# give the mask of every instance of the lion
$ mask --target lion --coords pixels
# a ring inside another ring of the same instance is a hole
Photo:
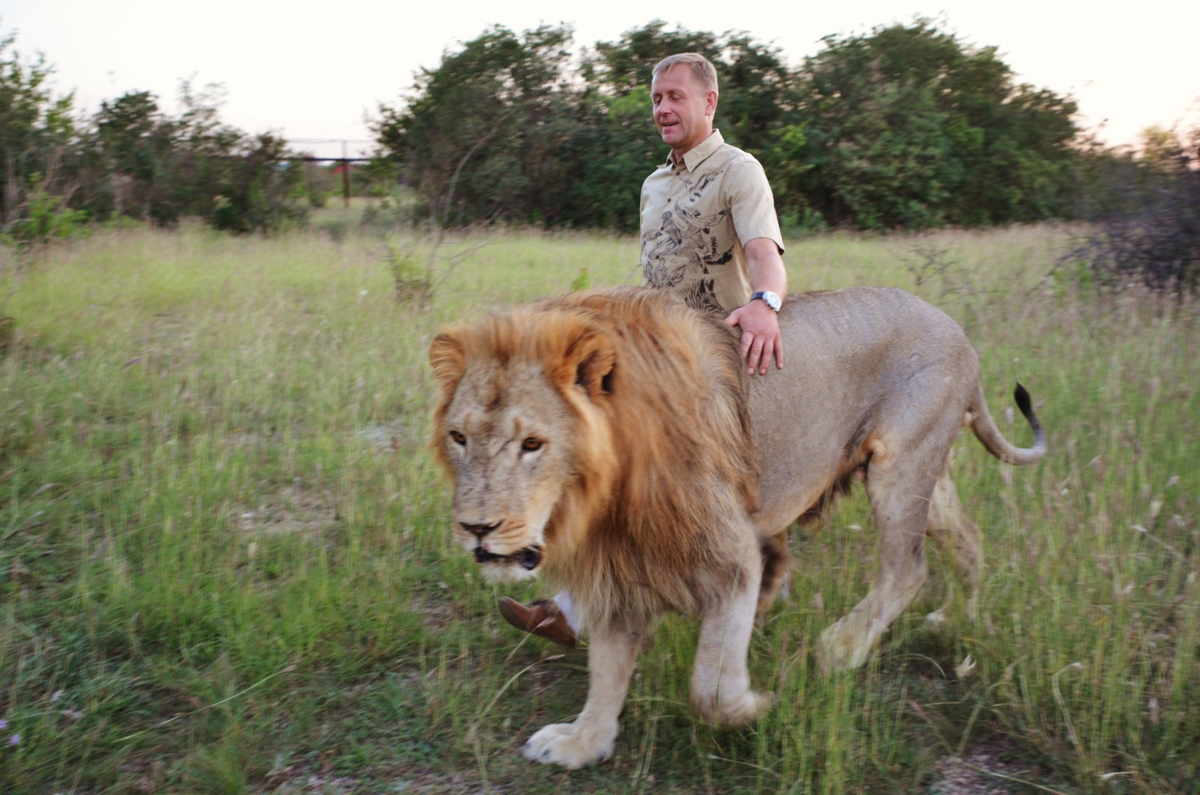
[[[751,688],[745,659],[757,612],[770,604],[786,571],[786,533],[792,522],[819,514],[832,495],[862,476],[879,530],[879,568],[874,587],[858,605],[822,633],[818,650],[824,667],[853,668],[864,663],[891,622],[909,605],[926,578],[925,533],[950,546],[969,583],[978,584],[981,561],[980,532],[962,511],[948,469],[952,443],[960,426],[969,426],[991,454],[1011,464],[1031,464],[1045,455],[1045,437],[1025,391],[1018,383],[1016,401],[1036,434],[1033,448],[1017,448],[1003,437],[987,410],[976,353],[959,326],[940,310],[899,289],[859,288],[788,296],[778,319],[789,362],[784,370],[751,379],[739,354],[737,334],[719,319],[695,311],[665,291],[631,287],[574,293],[532,304],[437,335],[429,359],[442,393],[434,412],[432,447],[454,482],[452,517],[456,536],[490,579],[517,580],[538,576],[569,593],[589,637],[589,696],[575,722],[548,725],[531,736],[523,748],[526,758],[575,768],[610,757],[637,652],[653,621],[669,610],[699,617],[700,629],[691,686],[692,704],[705,719],[728,726],[753,721],[774,699]]]

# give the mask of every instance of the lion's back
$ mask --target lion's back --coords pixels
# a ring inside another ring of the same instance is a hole
[[[784,369],[753,380],[750,402],[761,469],[762,519],[765,526],[789,522],[829,489],[834,480],[861,458],[861,446],[886,415],[907,411],[916,406],[942,405],[951,412],[958,409],[956,401],[966,404],[965,387],[978,381],[978,358],[959,325],[944,312],[910,293],[895,288],[857,287],[789,296],[779,317],[787,361]]]

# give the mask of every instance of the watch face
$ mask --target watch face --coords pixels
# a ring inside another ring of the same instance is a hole
[[[768,307],[777,312],[781,309],[782,302],[780,297],[776,294],[770,291],[762,291],[753,294],[751,300],[759,299],[761,298]]]

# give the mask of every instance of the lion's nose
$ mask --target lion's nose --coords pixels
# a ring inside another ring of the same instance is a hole
[[[481,539],[501,526],[501,521],[493,524],[476,524],[460,523],[463,529]]]

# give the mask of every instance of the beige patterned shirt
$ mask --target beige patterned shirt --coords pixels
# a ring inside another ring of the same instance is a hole
[[[770,186],[760,163],[751,155],[724,142],[719,131],[714,131],[706,140],[685,154],[679,167],[671,156],[643,182],[641,197],[641,260],[645,285],[672,290],[694,308],[723,316],[750,301],[751,285],[743,243],[760,237],[772,240],[782,253],[784,249]]]

